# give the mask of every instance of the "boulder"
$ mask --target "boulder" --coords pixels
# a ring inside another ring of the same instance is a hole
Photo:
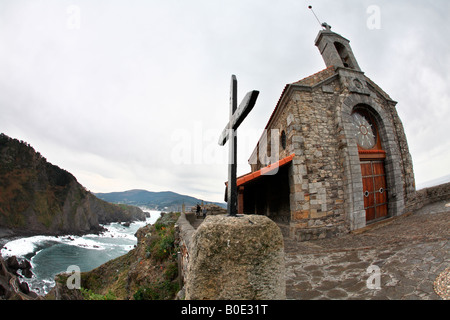
[[[19,262],[19,269],[23,270],[30,269],[32,268],[31,263],[26,259],[24,259]]]
[[[8,269],[9,270],[15,273],[19,268],[19,263],[16,256],[9,256],[6,261],[6,265]]]
[[[19,288],[21,292],[25,294],[29,294],[30,292],[29,286],[28,286],[27,282],[19,282]]]
[[[33,273],[30,268],[26,268],[28,269],[22,269],[22,275],[25,277],[30,279],[31,277],[32,279]]]
[[[208,216],[195,232],[189,245],[189,262],[185,282],[185,296],[186,300],[219,299],[235,299],[258,300],[286,299],[285,269],[284,262],[284,244],[281,231],[275,223],[265,216],[253,215],[241,215],[237,217],[219,216]]]

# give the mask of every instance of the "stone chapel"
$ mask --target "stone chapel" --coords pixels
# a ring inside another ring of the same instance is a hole
[[[360,68],[347,39],[332,31],[330,26],[324,24],[315,41],[327,68],[302,80],[286,85],[261,137],[250,158],[251,173],[237,178],[238,192],[238,212],[246,214],[260,214],[268,216],[279,225],[284,235],[302,241],[335,236],[364,227],[373,222],[404,214],[407,209],[408,200],[412,198],[415,192],[413,166],[402,124],[396,110],[396,102],[376,84],[366,76]]]

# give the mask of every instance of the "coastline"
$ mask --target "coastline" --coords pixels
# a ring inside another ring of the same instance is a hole
[[[56,237],[65,236],[83,236],[93,234],[101,234],[107,230],[101,225],[99,230],[91,230],[84,232],[72,232],[68,233],[52,232],[37,232],[22,230],[13,230],[8,228],[0,227],[0,250],[2,250],[5,244],[11,241],[17,240],[17,239],[30,237],[37,236],[52,236]]]
[[[35,236],[53,236],[57,237],[70,236],[84,236],[92,234],[102,234],[108,230],[103,226],[113,223],[120,223],[123,221],[110,221],[108,222],[99,224],[99,228],[89,230],[85,231],[71,232],[37,232],[29,230],[15,229],[7,228],[9,227],[0,226],[0,250],[2,250],[5,244],[11,241],[23,238]],[[134,218],[129,221],[125,221],[132,223],[141,221],[145,221],[153,215],[156,214],[160,215],[161,211],[151,210],[145,211],[140,208],[145,214],[144,220]]]
[[[66,271],[68,265],[76,265],[85,271],[90,270],[109,261],[128,252],[135,242],[131,241],[129,236],[135,234],[136,230],[149,223],[155,223],[149,218],[156,218],[160,215],[152,214],[145,221],[135,220],[131,226],[118,222],[113,222],[102,225],[103,232],[85,233],[77,235],[71,234],[38,234],[34,232],[10,229],[0,226],[0,258],[6,259],[14,255],[20,261],[25,258],[32,266],[33,278],[20,280],[25,282],[30,290],[43,297],[55,286],[53,273]],[[40,258],[33,260],[38,256],[36,252],[40,252]],[[87,257],[87,260],[79,257]]]
[[[21,235],[16,233],[12,230],[7,228],[0,227],[0,251],[2,250],[5,244],[9,242],[20,238],[24,236]]]

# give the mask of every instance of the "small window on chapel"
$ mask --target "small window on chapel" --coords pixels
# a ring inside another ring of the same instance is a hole
[[[281,145],[284,151],[285,148],[286,150],[286,135],[284,129],[281,133],[280,140]]]

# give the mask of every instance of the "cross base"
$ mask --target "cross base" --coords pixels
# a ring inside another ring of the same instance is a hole
[[[226,217],[235,217],[239,218],[245,216],[242,214],[233,214],[235,215],[231,214],[227,214]]]

